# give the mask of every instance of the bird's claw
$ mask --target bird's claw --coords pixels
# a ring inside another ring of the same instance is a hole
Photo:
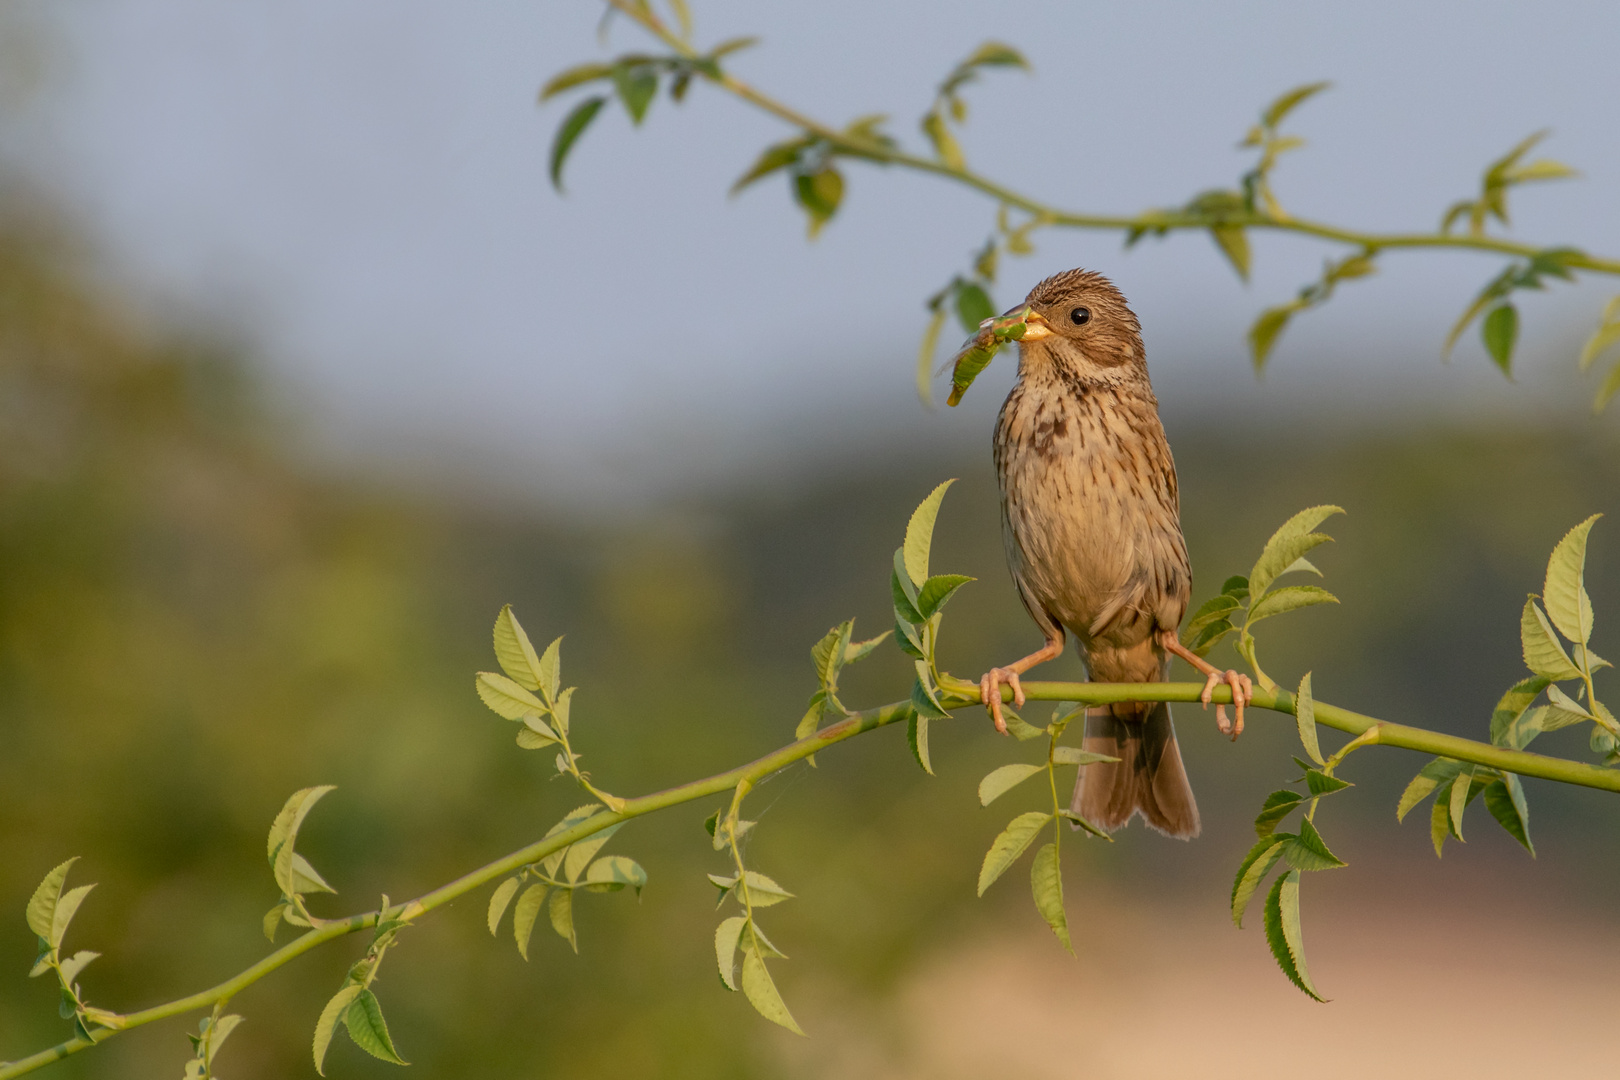
[[[988,711],[998,732],[1002,734],[1008,734],[1008,729],[1003,715],[1000,689],[1003,684],[1009,686],[1013,693],[1013,704],[1021,709],[1027,701],[1017,671],[1006,668],[992,668],[981,677],[980,684],[981,699]]]
[[[1244,729],[1244,709],[1252,702],[1253,694],[1252,680],[1247,676],[1230,668],[1224,672],[1212,671],[1208,674],[1205,686],[1199,698],[1206,708],[1211,702],[1214,689],[1224,683],[1231,688],[1236,721],[1228,721],[1225,704],[1218,704],[1216,716],[1218,730],[1235,741]]]

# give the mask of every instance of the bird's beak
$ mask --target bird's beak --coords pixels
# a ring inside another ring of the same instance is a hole
[[[1020,305],[1000,316],[986,320],[981,325],[981,330],[989,330],[997,339],[1027,342],[1039,340],[1052,336],[1053,332],[1044,317],[1026,305]]]

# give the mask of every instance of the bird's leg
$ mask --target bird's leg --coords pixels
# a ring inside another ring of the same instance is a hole
[[[1224,704],[1217,705],[1217,725],[1222,734],[1229,734],[1234,742],[1243,731],[1245,706],[1252,700],[1252,680],[1247,676],[1230,668],[1223,672],[1182,645],[1176,632],[1172,630],[1160,632],[1160,642],[1167,651],[1180,657],[1206,676],[1206,683],[1200,699],[1206,708],[1210,705],[1214,688],[1224,682],[1231,687],[1233,703],[1235,708],[1235,722],[1228,723]]]
[[[981,698],[994,722],[996,730],[1007,735],[1007,727],[1002,713],[1001,686],[1005,684],[1011,687],[1013,694],[1013,704],[1022,709],[1026,700],[1020,681],[1020,675],[1036,665],[1061,656],[1064,646],[1063,632],[1059,630],[1053,635],[1049,636],[1041,649],[1009,665],[992,668],[982,676],[980,682]]]

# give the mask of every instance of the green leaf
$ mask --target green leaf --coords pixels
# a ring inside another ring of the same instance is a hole
[[[1620,392],[1620,362],[1617,362],[1610,370],[1594,399],[1594,412],[1601,412],[1615,395]]]
[[[1051,813],[1033,811],[1018,815],[994,841],[984,859],[978,881],[977,892],[980,896],[1020,857],[1043,827],[1052,817]]]
[[[1271,793],[1264,802],[1262,809],[1255,821],[1255,830],[1258,838],[1264,840],[1272,836],[1278,824],[1305,800],[1299,793],[1285,789],[1279,789]]]
[[[613,72],[613,66],[605,64],[593,63],[578,66],[564,71],[553,77],[541,90],[539,98],[542,102],[566,90],[585,83],[610,78]]]
[[[1509,303],[1504,303],[1491,310],[1482,323],[1482,337],[1488,353],[1505,375],[1511,376],[1511,359],[1518,332],[1518,315],[1515,307]]]
[[[1583,645],[1589,642],[1593,626],[1593,612],[1591,602],[1584,586],[1584,571],[1588,534],[1601,514],[1595,514],[1573,528],[1557,544],[1549,560],[1543,596],[1547,614],[1554,625],[1565,638]]]
[[[1036,764],[1016,763],[1002,766],[994,770],[982,779],[978,789],[981,805],[987,806],[1001,795],[1020,783],[1043,770],[1043,766]]]
[[[748,889],[750,905],[755,908],[770,907],[792,898],[796,895],[786,890],[773,879],[761,873],[749,869],[743,879]]]
[[[1350,782],[1328,775],[1323,771],[1306,767],[1305,774],[1309,796],[1314,798],[1330,794],[1353,786]]]
[[[796,140],[770,146],[766,148],[755,162],[732,186],[730,194],[735,195],[748,186],[768,175],[795,163],[808,144],[807,140]]]
[[[962,153],[943,116],[937,111],[930,111],[922,118],[921,129],[928,138],[941,162],[950,168],[961,169],[965,163]]]
[[[487,915],[487,924],[492,937],[496,934],[500,923],[508,906],[520,885],[518,877],[510,877],[499,885],[490,898]]]
[[[98,951],[80,950],[71,957],[62,961],[59,966],[62,980],[70,986],[77,977],[88,964],[101,955]]]
[[[1327,603],[1340,603],[1334,595],[1316,586],[1287,586],[1269,592],[1251,606],[1247,619],[1247,625],[1252,625],[1260,620],[1310,606]]]
[[[908,523],[902,548],[904,566],[911,583],[920,589],[929,578],[929,559],[933,533],[940,506],[946,492],[955,481],[951,479],[940,484],[921,502],[913,513]]]
[[[1239,226],[1224,224],[1218,224],[1210,227],[1211,234],[1217,246],[1234,267],[1241,279],[1247,283],[1249,277],[1250,257],[1250,248],[1245,229]]]
[[[813,173],[799,173],[794,178],[794,193],[796,199],[807,214],[809,236],[813,239],[821,229],[836,213],[843,195],[843,180],[841,174],[835,169],[828,167]]]
[[[804,1033],[792,1016],[780,995],[769,973],[763,958],[757,950],[750,949],[745,952],[742,965],[741,980],[742,990],[750,1002],[762,1016],[800,1035]]]
[[[539,749],[558,744],[560,740],[554,730],[536,715],[531,713],[522,718],[522,726],[516,736],[517,745],[524,749]]]
[[[572,148],[606,103],[607,99],[601,96],[593,96],[582,101],[570,112],[559,127],[551,147],[549,174],[554,187],[560,193],[563,189],[561,180],[563,167]]]
[[[1277,577],[1315,546],[1332,539],[1328,536],[1312,531],[1328,517],[1345,512],[1337,506],[1323,505],[1303,510],[1284,523],[1270,538],[1251,572],[1245,585],[1237,588],[1247,588],[1249,596],[1261,597]],[[1234,586],[1234,581],[1229,579],[1228,586]],[[1223,592],[1229,592],[1231,588],[1223,588]]]
[[[1015,67],[1028,70],[1030,66],[1027,61],[1017,49],[1009,45],[992,40],[983,43],[958,67],[967,68],[986,66],[1000,66]]]
[[[1057,845],[1049,842],[1038,849],[1032,864],[1031,879],[1032,891],[1036,907],[1067,951],[1074,954],[1067,925],[1063,901],[1062,879]]]
[[[947,718],[949,714],[938,700],[930,676],[927,663],[917,659],[914,663],[917,674],[912,691],[911,703],[915,711],[924,718],[939,719]]]
[[[1074,747],[1066,746],[1058,746],[1052,750],[1052,760],[1055,765],[1077,765],[1081,766],[1097,763],[1118,762],[1119,758]]]
[[[1325,1001],[1316,990],[1309,976],[1304,953],[1299,907],[1299,870],[1292,870],[1277,879],[1268,896],[1265,906],[1265,926],[1268,944],[1281,970],[1297,988],[1319,1002]]]
[[[314,1063],[318,1074],[324,1075],[324,1059],[339,1020],[345,1016],[348,1009],[365,988],[351,984],[344,987],[328,1001],[321,1014],[314,1033],[313,1048]]]
[[[528,961],[528,948],[539,913],[547,895],[548,885],[537,883],[528,886],[519,897],[513,911],[513,929],[515,942],[523,960]]]
[[[1325,763],[1320,751],[1314,714],[1314,705],[1311,688],[1311,673],[1306,673],[1299,685],[1295,702],[1298,733],[1304,748],[1310,759],[1320,765]],[[1269,600],[1281,593],[1276,593],[1264,599]]]
[[[1253,365],[1257,372],[1263,370],[1276,341],[1297,309],[1292,303],[1265,309],[1253,323],[1248,333]]]
[[[717,928],[715,935],[715,950],[721,982],[731,991],[739,990],[736,979],[736,953],[739,941],[747,920],[745,916],[732,916],[722,921]]]
[[[848,620],[830,629],[812,648],[811,655],[819,681],[824,688],[836,687],[839,672],[843,664],[852,633],[853,620]]]
[[[625,824],[621,821],[608,826],[570,846],[564,858],[563,871],[565,876],[570,883],[577,882],[589,863],[614,834]]]
[[[1295,838],[1286,842],[1283,855],[1296,870],[1315,871],[1341,867],[1347,865],[1330,851],[1309,818],[1301,818],[1299,834]]]
[[[602,808],[600,803],[591,802],[576,808],[550,828],[544,838],[550,838],[588,820],[596,815]],[[568,850],[564,848],[554,852],[544,858],[541,864],[546,875],[555,876]]]
[[[337,891],[326,882],[305,857],[295,851],[292,857],[293,866],[292,871],[295,891],[300,894],[314,892],[321,892],[335,895]]]
[[[585,877],[585,885],[593,891],[616,891],[627,886],[632,887],[638,895],[645,886],[648,879],[645,870],[632,859],[621,855],[614,855],[598,859],[590,865]]]
[[[60,864],[47,874],[36,889],[27,905],[26,918],[28,926],[38,937],[47,941],[54,947],[57,943],[52,941],[56,912],[61,893],[61,889],[69,870],[78,857],[73,857]]]
[[[267,853],[275,878],[283,893],[289,897],[298,894],[293,872],[294,862],[293,858],[297,835],[303,821],[315,804],[326,794],[336,789],[332,784],[300,789],[290,797],[272,824],[267,841]]]
[[[965,333],[972,335],[977,334],[983,321],[995,318],[996,313],[994,305],[985,289],[975,282],[963,282],[958,285],[956,292],[956,313]]]
[[[612,76],[616,91],[635,125],[640,125],[657,91],[658,82],[656,72],[650,66],[619,63],[613,68]]]
[[[1528,739],[1516,744],[1509,741],[1513,727],[1538,695],[1549,685],[1550,680],[1542,676],[1533,676],[1517,683],[1504,694],[1493,710],[1490,726],[1490,736],[1493,744],[1520,749],[1528,743]]]
[[[977,580],[972,577],[956,574],[931,576],[918,591],[918,611],[925,619],[930,618],[937,612],[941,610],[958,589],[967,583]]]
[[[844,658],[844,664],[851,664],[863,659],[870,654],[884,641],[890,636],[891,631],[886,631],[873,638],[858,642],[850,642],[846,647]]]
[[[944,308],[941,306],[933,311],[919,347],[916,371],[916,386],[919,400],[931,410],[933,406],[932,384],[934,356],[937,351],[939,335],[948,316]]]
[[[1532,598],[1526,600],[1521,619],[1521,639],[1524,661],[1531,671],[1552,681],[1578,678],[1580,673],[1556,638],[1546,618]]]
[[[1432,805],[1430,827],[1431,841],[1438,857],[1442,857],[1442,851],[1445,840],[1452,830],[1449,816],[1450,792],[1455,783],[1455,777],[1440,788]]]
[[[493,643],[498,663],[507,676],[524,689],[534,691],[540,689],[540,661],[527,635],[508,603],[501,610],[494,625]]]
[[[1265,835],[1249,851],[1240,865],[1235,876],[1231,898],[1231,913],[1234,924],[1240,929],[1248,903],[1266,875],[1282,856],[1285,845],[1295,838],[1292,834],[1280,834],[1276,836]]]
[[[284,902],[276,905],[266,913],[262,920],[262,930],[269,941],[274,942],[277,930],[283,921],[284,916],[290,905]]]
[[[373,1056],[393,1064],[404,1065],[409,1064],[399,1056],[393,1044],[377,998],[369,989],[362,989],[345,1013],[345,1022],[352,1040],[362,1049]]]
[[[1519,778],[1515,774],[1503,772],[1483,789],[1484,802],[1489,812],[1505,830],[1534,856],[1535,850],[1528,834],[1528,809]]]
[[[1620,309],[1612,299],[1605,312],[1604,320],[1585,344],[1579,356],[1579,369],[1585,372],[1604,351],[1620,341]]]
[[[479,697],[491,710],[507,720],[522,720],[526,715],[543,713],[548,709],[541,700],[505,675],[484,672],[477,675],[475,685]]]
[[[578,953],[577,938],[574,925],[572,907],[572,889],[558,888],[552,891],[549,909],[549,917],[554,930],[569,943],[575,953]]]
[[[1048,731],[1044,728],[1034,726],[1025,721],[1014,711],[1008,706],[1003,704],[1003,717],[1007,725],[1009,733],[1017,740],[1021,742],[1028,741],[1045,736]]]
[[[1190,637],[1197,631],[1211,624],[1222,620],[1231,612],[1240,607],[1240,600],[1222,592],[1213,597],[1198,608],[1187,621],[1186,626],[1187,633]]]
[[[1269,105],[1262,115],[1262,124],[1269,128],[1276,128],[1293,109],[1311,97],[1331,86],[1331,82],[1321,81],[1297,87],[1280,96]]]
[[[1474,775],[1474,764],[1461,765],[1458,776],[1451,783],[1448,794],[1448,810],[1447,819],[1451,833],[1460,842],[1464,840],[1461,828],[1464,812],[1468,803]]]

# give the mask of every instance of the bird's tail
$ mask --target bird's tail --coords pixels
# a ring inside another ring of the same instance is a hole
[[[1187,840],[1199,835],[1201,824],[1194,796],[1181,758],[1168,703],[1144,703],[1147,711],[1144,717],[1121,718],[1106,706],[1087,711],[1083,749],[1119,758],[1118,762],[1082,765],[1070,809],[1108,833],[1123,827],[1139,812],[1150,827],[1166,835]]]

